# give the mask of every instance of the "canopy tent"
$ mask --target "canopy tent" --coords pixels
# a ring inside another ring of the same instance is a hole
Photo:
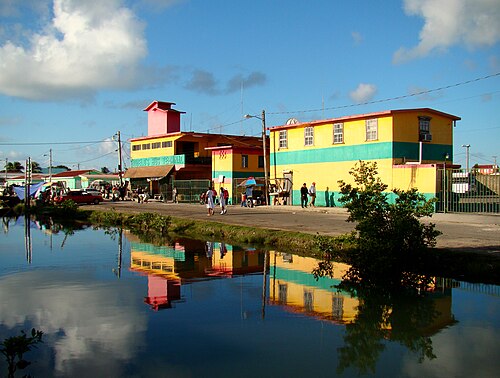
[[[174,165],[159,165],[161,166],[156,166],[134,167],[130,168],[124,173],[124,177],[134,179],[144,178],[155,179],[160,179],[166,177],[171,171],[174,167]]]
[[[240,187],[257,186],[264,186],[264,184],[257,183],[256,179],[253,177],[249,177],[249,178],[245,180],[238,185]]]
[[[25,199],[26,186],[15,186],[13,187],[14,191],[21,201]],[[33,184],[29,186],[29,197],[33,197],[37,191],[46,183],[40,182],[42,183]]]

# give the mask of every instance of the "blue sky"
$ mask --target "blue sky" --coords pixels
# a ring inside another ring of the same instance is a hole
[[[259,135],[261,128],[259,119],[243,119],[244,113],[259,115],[264,108],[268,127],[283,124],[291,117],[304,121],[394,109],[429,107],[461,117],[455,130],[454,162],[465,167],[465,144],[470,144],[470,164],[492,164],[495,156],[500,160],[500,0],[390,0],[382,2],[367,0],[337,1],[260,0],[244,1],[210,0],[143,0],[131,1],[109,0],[0,0],[0,161],[24,161],[29,156],[43,167],[47,167],[51,148],[54,166],[61,164],[73,168],[117,168],[118,155],[113,137],[119,130],[123,141],[147,134],[147,114],[142,111],[153,100],[174,102],[176,109],[183,111],[182,131]],[[126,167],[130,144],[124,143]]]

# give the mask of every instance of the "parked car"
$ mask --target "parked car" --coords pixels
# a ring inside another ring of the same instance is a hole
[[[100,193],[94,195],[82,190],[76,190],[74,191],[69,191],[55,198],[54,201],[57,203],[61,203],[66,201],[71,200],[78,204],[98,204],[103,201],[102,195]]]
[[[83,191],[92,195],[99,196],[101,196],[101,192],[97,189],[89,188],[84,189]]]

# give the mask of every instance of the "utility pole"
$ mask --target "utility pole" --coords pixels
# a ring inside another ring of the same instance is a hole
[[[266,202],[266,206],[270,206],[269,201],[268,185],[267,164],[267,159],[266,138],[266,127],[265,114],[265,110],[262,110],[262,116],[261,118],[263,131],[262,129],[263,149],[263,153],[264,173],[264,177],[265,179],[264,186]]]
[[[32,172],[31,157],[30,157],[26,160],[25,173],[25,205],[28,210],[30,206],[30,187],[32,176]]]
[[[52,180],[52,149],[49,149],[49,181],[51,184]]]
[[[254,115],[247,114],[243,117],[246,118],[256,118],[261,120],[262,124],[262,130],[263,148],[263,152],[264,174],[264,186],[266,202],[266,205],[269,206],[268,180],[267,169],[267,162],[266,164],[267,159],[266,138],[266,127],[265,114],[265,110],[262,110],[262,112],[261,117]]]
[[[470,144],[465,144],[461,146],[465,148],[466,148],[466,172],[469,172],[469,154]]]
[[[120,185],[121,186],[123,182],[122,181],[122,157],[121,140],[121,136],[120,131],[117,132],[118,142],[118,148],[119,160],[118,171],[119,175]]]

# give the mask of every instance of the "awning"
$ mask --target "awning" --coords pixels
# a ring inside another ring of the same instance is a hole
[[[131,179],[141,178],[160,179],[168,175],[175,165],[162,165],[160,166],[155,166],[135,167],[129,168],[124,174],[124,178],[133,178]]]

